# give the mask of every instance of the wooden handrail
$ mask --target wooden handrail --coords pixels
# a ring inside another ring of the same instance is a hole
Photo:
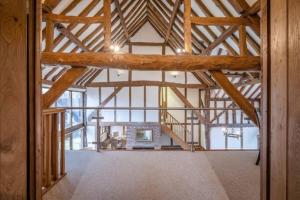
[[[171,130],[175,133],[185,142],[186,142],[186,135],[191,133],[190,132],[185,126],[184,126],[173,116],[168,112],[163,110],[162,112],[162,116],[164,116],[163,123],[171,128]],[[179,129],[175,130],[177,126],[178,128]]]
[[[55,114],[65,112],[65,109],[55,108],[51,108],[47,109],[44,109],[42,112],[43,115]]]

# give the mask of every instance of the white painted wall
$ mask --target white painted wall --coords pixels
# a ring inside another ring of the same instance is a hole
[[[131,91],[132,107],[159,107],[159,87],[147,87],[144,91],[144,87],[132,87]],[[104,88],[87,88],[87,106],[96,106],[111,94],[115,90],[113,88],[102,87]],[[132,39],[132,41],[139,42],[163,42],[163,40],[154,30],[148,22]],[[101,73],[93,82],[122,81],[128,81],[128,71],[112,69],[109,70],[105,69]],[[116,116],[114,110],[103,110],[102,114],[104,122],[112,122],[116,119],[116,122],[129,122],[129,111],[123,110],[116,111]],[[129,87],[125,87],[104,107],[129,107]],[[132,71],[132,80],[162,81],[162,72],[158,71]],[[158,111],[146,111],[146,117],[143,110],[139,111],[132,111],[132,122],[143,122],[145,117],[147,122],[159,122]],[[185,72],[179,72],[175,78],[170,72],[166,72],[165,77],[166,81],[180,83],[200,83],[190,72],[185,76]],[[212,149],[225,149],[225,138],[220,128],[211,128],[211,145]],[[257,148],[257,142],[256,137],[257,133],[257,129],[253,128],[248,128],[244,130],[244,149],[250,149]],[[133,54],[161,54],[161,47],[133,47]],[[168,88],[167,93],[168,97],[168,107],[176,107],[181,108],[185,106],[180,99],[176,96],[172,90]],[[199,91],[196,89],[187,89],[187,98],[194,107],[199,107]],[[199,141],[199,135],[201,135],[201,143],[205,146],[205,140],[204,127],[202,124],[201,128],[202,132],[199,134],[199,127],[196,123],[194,126],[194,141]],[[183,123],[184,121],[185,111],[175,111],[169,111],[178,121]],[[228,144],[229,149],[239,148],[241,142],[234,139],[229,139]],[[162,145],[170,145],[170,138],[167,136],[163,136],[161,140]],[[166,54],[174,54],[170,48],[166,48]],[[112,131],[118,131],[121,133],[122,129],[119,127],[114,127]],[[223,107],[223,102],[217,102],[217,107]],[[128,47],[124,47],[121,51],[128,52]],[[220,118],[220,122],[225,122],[224,115]],[[237,112],[237,120],[241,120],[239,118],[240,115],[238,110]],[[184,89],[179,89],[183,95],[184,95]],[[233,121],[229,114],[229,123]],[[144,106],[144,96],[146,96],[146,103]],[[88,131],[96,131],[89,127]],[[188,135],[188,141],[191,141],[191,137]],[[190,131],[192,126],[187,126]],[[188,118],[191,112],[187,112]],[[202,94],[202,100],[205,98]],[[213,115],[213,111],[211,111],[211,116]],[[230,101],[225,104],[229,105]],[[211,101],[211,106],[214,106]],[[217,111],[218,113],[222,111]]]

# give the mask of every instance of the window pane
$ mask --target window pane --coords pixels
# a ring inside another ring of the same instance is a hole
[[[70,110],[66,110],[65,115],[65,128],[67,128],[71,127],[71,111]]]
[[[83,98],[82,97],[82,93],[80,92],[74,92],[73,90],[72,95],[72,107],[79,107],[83,106],[82,103]]]
[[[57,107],[69,107],[71,106],[70,93],[71,92],[67,91],[57,100],[56,106],[57,104]]]
[[[72,126],[83,123],[83,110],[72,110]]]
[[[82,129],[80,130],[78,130],[72,133],[73,141],[73,150],[78,150],[82,149],[82,143],[83,145],[82,140]]]

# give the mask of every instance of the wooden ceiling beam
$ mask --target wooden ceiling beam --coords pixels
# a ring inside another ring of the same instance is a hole
[[[100,1],[101,0],[94,0],[77,16],[83,17],[88,15],[95,7]],[[64,35],[62,34],[61,34],[57,36],[54,41],[54,48],[64,39]],[[77,23],[72,23],[67,26],[67,30],[71,31],[79,24]]]
[[[156,18],[160,20],[163,25],[165,31],[166,29],[167,31],[168,23],[164,18],[167,18],[170,14],[171,16],[172,12],[163,2],[159,1],[152,1],[154,2],[152,6],[151,0],[149,8],[156,17]],[[183,40],[181,36],[181,35],[185,35],[184,34],[180,27],[175,23],[174,24],[174,31],[171,31],[171,37],[172,35],[177,42],[178,43],[177,48],[183,48]],[[203,44],[199,42],[196,38],[192,37],[192,41],[193,41],[192,45],[194,48],[198,53],[202,51],[204,48]],[[153,6],[154,5],[158,7],[161,10],[158,10]],[[165,35],[162,36],[165,38]],[[161,13],[159,12],[162,11]]]
[[[136,11],[131,13],[134,13],[130,16],[132,17],[130,21],[129,19],[128,22],[126,24],[127,27],[131,27],[131,28],[135,25],[142,21],[144,18],[146,14],[146,8],[145,4],[142,4],[140,10],[136,10]],[[119,33],[117,33],[117,35],[114,40],[115,42],[116,40],[118,44],[123,43],[123,40],[121,43],[120,38],[123,36],[125,36],[126,40],[125,42],[128,41],[126,35],[122,34],[122,31],[119,31]],[[128,37],[132,37],[131,36],[128,32]],[[122,25],[120,28],[122,29]]]
[[[154,2],[150,1],[148,6],[149,16],[156,20],[158,22],[159,22],[160,26],[163,30],[162,32],[164,33],[163,36],[164,39],[166,34],[167,28],[167,24],[168,24],[164,17],[167,17],[168,15],[163,8],[160,7],[159,2],[155,1]],[[171,33],[173,40],[177,42],[179,47],[182,46],[183,41],[182,39],[176,32],[172,31],[171,32]],[[157,7],[161,10],[163,14],[161,14],[161,12],[155,7]]]
[[[64,35],[71,41],[84,51],[88,52],[90,51],[88,47],[83,44],[75,35],[61,24],[60,24],[56,26],[58,31],[62,34]]]
[[[129,12],[131,13],[127,16],[132,16],[132,18],[130,17],[130,20],[127,22],[126,23],[127,28],[128,26],[128,30],[130,30],[130,25],[129,27],[131,21],[136,19],[134,16],[136,16],[136,15],[145,4],[143,1],[140,1],[134,5],[134,8],[137,6],[139,6],[137,9],[133,9],[136,11],[132,12]],[[121,30],[121,26],[116,26],[112,32],[112,42],[116,43],[117,34],[122,34],[120,28]],[[93,51],[98,51],[102,50],[102,48],[104,41],[100,41],[93,49]],[[95,38],[90,44],[94,44],[96,42],[100,39],[101,35],[99,35],[100,37]],[[115,18],[112,23],[112,28],[117,21],[117,18]],[[112,16],[117,15],[117,13],[116,9],[115,9],[112,14]],[[124,12],[126,12],[129,7],[130,4],[129,4],[125,7]],[[120,4],[121,8],[124,1],[121,1],[123,2]],[[133,17],[132,15],[133,14]],[[126,22],[126,19],[125,20]]]
[[[86,86],[93,87],[122,87],[120,86],[127,87],[132,87],[151,86],[172,87],[181,88],[186,88],[203,89],[207,88],[207,86],[203,84],[185,84],[169,82],[153,81],[115,81],[113,82],[97,82],[91,83],[88,85]]]
[[[50,20],[55,23],[81,23],[88,24],[103,23],[104,21],[104,17],[102,16],[87,17],[85,16],[74,16],[60,15],[54,14],[50,13],[52,14],[46,14],[45,18],[46,20]]]
[[[144,55],[122,54],[116,54],[107,52],[91,53],[93,52],[85,53],[66,53],[44,52],[41,59],[43,64],[58,65],[85,66],[93,66],[97,67],[102,66],[107,66],[111,68],[129,69],[136,70],[176,70],[181,71],[210,70],[220,70],[218,69],[237,71],[256,71],[260,70],[260,57],[248,56],[209,56],[187,55],[176,56],[172,55],[163,56],[159,55]]]
[[[121,26],[122,24],[124,34],[127,40],[130,41],[130,39],[127,27],[125,21],[123,14],[122,9],[120,5],[119,0],[114,0],[116,7],[118,11],[119,17],[121,22]]]
[[[261,7],[254,3],[251,9],[246,0],[229,0],[232,5],[237,12],[243,17],[247,17],[252,23],[252,27],[254,31],[255,31],[258,36],[260,35],[260,17],[256,14],[253,13],[252,16],[249,12],[249,10],[252,12],[257,11],[258,6],[259,7]],[[258,3],[260,3],[259,1]]]
[[[169,39],[173,25],[174,21],[175,21],[176,15],[182,0],[176,0],[174,4],[173,10],[171,16],[170,21],[169,19],[169,23],[166,35],[165,41],[166,43]]]
[[[203,54],[208,55],[209,55],[211,51],[225,41],[228,37],[232,36],[232,34],[238,30],[238,26],[233,26],[227,29],[217,38],[203,51]]]
[[[233,17],[233,13],[232,15],[227,8],[223,3],[221,0],[213,0],[216,5],[226,17]],[[253,39],[251,35],[247,33],[246,37],[247,39],[247,41],[250,45],[256,52],[258,54],[260,54],[260,47],[258,43]],[[244,14],[240,17],[245,17],[249,15],[250,14],[242,13]],[[249,27],[251,28],[253,26],[253,21],[250,20],[252,24],[252,26]],[[235,39],[234,42],[237,43],[237,39]],[[252,7],[250,8],[249,9],[249,10],[253,8]],[[233,36],[236,38],[234,35]]]
[[[196,25],[211,26],[221,25],[226,26],[243,25],[248,26],[252,23],[251,22],[249,19],[240,17],[197,17],[193,16],[192,18],[191,16],[191,23],[198,24]]]

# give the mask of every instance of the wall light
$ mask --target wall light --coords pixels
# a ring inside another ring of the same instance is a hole
[[[124,70],[118,70],[117,73],[118,78],[119,77],[123,74],[124,74]]]
[[[179,72],[177,71],[172,71],[170,74],[175,78],[179,75]]]

